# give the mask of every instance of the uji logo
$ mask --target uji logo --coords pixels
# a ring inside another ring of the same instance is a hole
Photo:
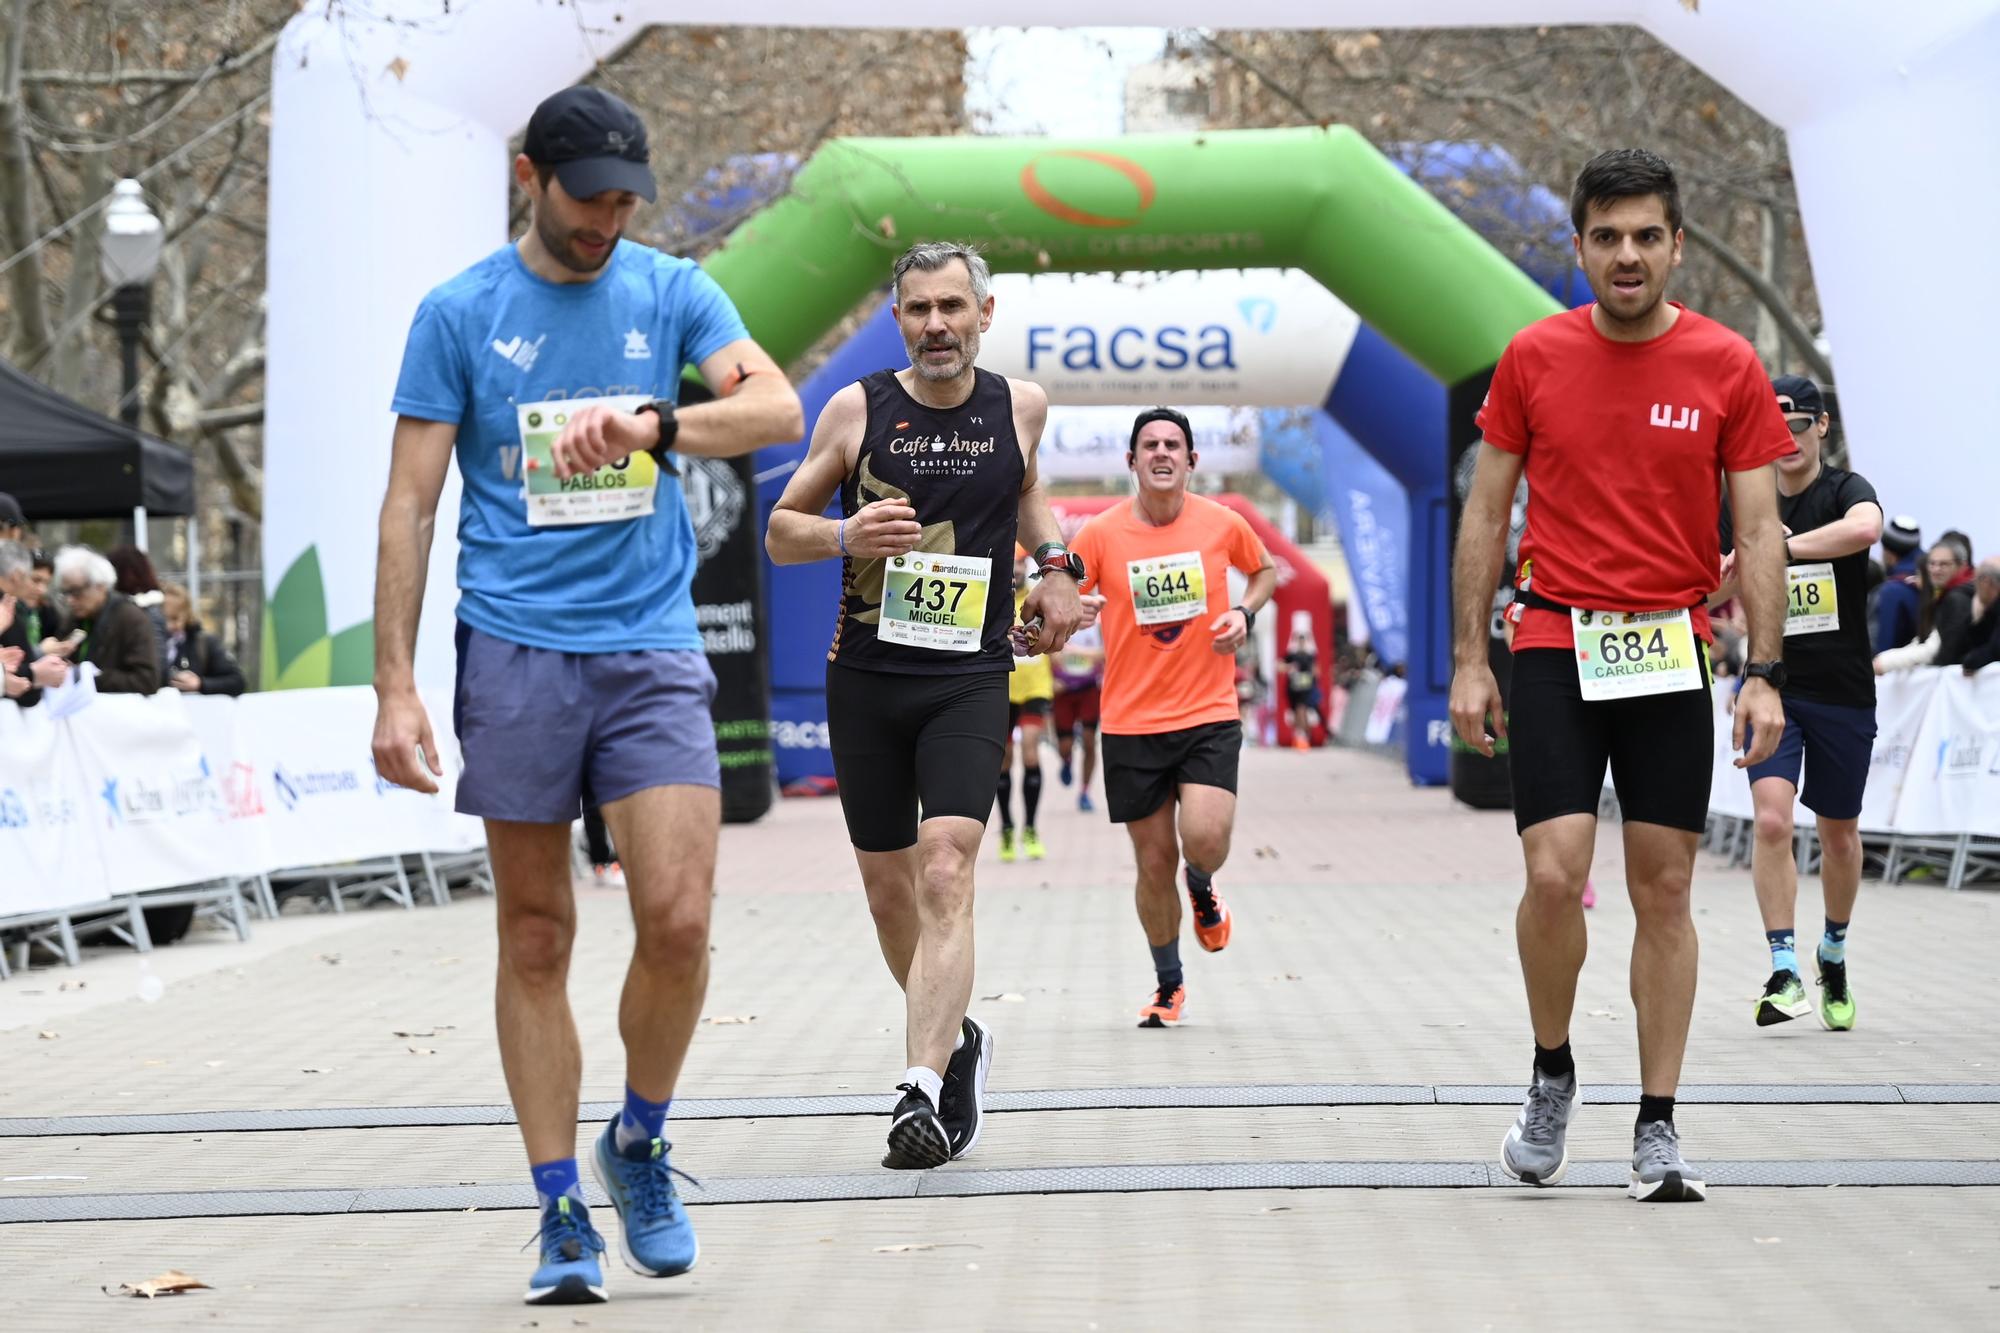
[[[1154,202],[1157,188],[1150,174],[1136,162],[1120,155],[1088,150],[1056,150],[1035,156],[1022,170],[1020,182],[1025,195],[1040,210],[1059,220],[1080,226],[1100,228],[1121,228],[1135,225]],[[1137,190],[1136,206],[1128,216],[1084,209],[1058,198],[1042,180],[1040,174],[1044,164],[1058,158],[1077,160],[1101,165],[1120,175]]]

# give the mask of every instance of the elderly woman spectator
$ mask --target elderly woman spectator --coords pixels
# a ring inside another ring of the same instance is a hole
[[[166,658],[169,685],[183,692],[235,696],[245,692],[246,682],[239,666],[220,641],[206,631],[195,618],[187,590],[179,585],[170,583],[163,586],[163,607],[168,635]]]
[[[85,547],[71,546],[58,551],[55,561],[56,586],[66,600],[81,636],[65,653],[72,663],[91,662],[97,669],[96,689],[106,693],[153,693],[161,689],[162,647],[149,616],[129,598],[115,590],[118,575],[107,558]]]

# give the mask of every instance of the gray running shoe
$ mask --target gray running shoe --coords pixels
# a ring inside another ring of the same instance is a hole
[[[1696,1202],[1705,1200],[1705,1183],[1681,1156],[1676,1128],[1671,1121],[1649,1121],[1638,1126],[1628,1193],[1631,1198],[1644,1202]]]
[[[1561,1078],[1551,1078],[1537,1069],[1518,1118],[1502,1142],[1501,1161],[1503,1171],[1514,1180],[1539,1186],[1551,1186],[1559,1183],[1567,1168],[1566,1131],[1575,1109],[1583,1100],[1574,1072]]]

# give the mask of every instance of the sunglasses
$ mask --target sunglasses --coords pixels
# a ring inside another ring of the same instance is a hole
[[[1817,417],[1809,415],[1788,415],[1785,419],[1789,431],[1796,436],[1804,433],[1816,423]]]

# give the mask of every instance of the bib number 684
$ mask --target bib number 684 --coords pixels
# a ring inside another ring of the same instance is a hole
[[[1598,651],[1602,661],[1608,665],[1617,665],[1628,662],[1637,663],[1650,656],[1666,659],[1671,655],[1663,630],[1655,629],[1648,638],[1641,630],[1633,629],[1620,633],[1613,631],[1599,635]]]

